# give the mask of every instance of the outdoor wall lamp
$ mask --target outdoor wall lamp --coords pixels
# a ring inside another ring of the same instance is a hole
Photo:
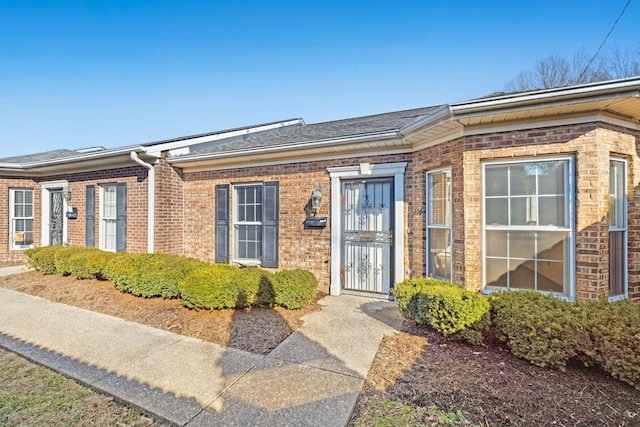
[[[71,190],[68,189],[68,187],[64,187],[62,191],[62,198],[68,202],[72,199],[72,194]]]
[[[313,192],[311,198],[312,205],[311,206],[314,215],[316,215],[320,207],[323,197],[323,189],[322,187],[319,183],[317,187]]]

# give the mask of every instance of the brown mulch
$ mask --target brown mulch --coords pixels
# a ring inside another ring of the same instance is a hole
[[[322,308],[317,302],[323,295],[319,293],[313,302],[300,310],[288,310],[281,307],[258,307],[247,309],[220,311],[197,311],[184,308],[178,300],[157,298],[146,299],[119,292],[111,282],[92,279],[81,280],[57,275],[43,275],[38,272],[33,271],[0,278],[0,287],[11,289],[44,298],[49,300],[103,313],[168,331],[236,348],[258,354],[266,355],[303,323],[302,317]]]
[[[403,332],[384,339],[369,373],[363,394],[358,404],[354,418],[367,409],[368,399],[378,397],[405,402],[413,406],[427,407],[434,405],[447,412],[461,411],[474,426],[640,426],[640,391],[609,376],[599,369],[580,366],[569,366],[565,372],[535,366],[514,356],[498,342],[489,338],[485,346],[474,346],[446,339],[432,330],[406,321]]]

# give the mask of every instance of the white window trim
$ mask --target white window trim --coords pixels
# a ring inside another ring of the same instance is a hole
[[[254,225],[263,226],[263,221],[257,222],[258,221],[249,222],[240,222],[237,217],[238,211],[236,204],[237,198],[237,189],[243,187],[259,186],[263,187],[263,191],[261,205],[264,203],[264,189],[263,182],[249,182],[247,183],[236,184],[232,186],[232,193],[233,195],[231,203],[233,215],[233,221],[231,225],[232,231],[232,245],[233,251],[232,262],[245,266],[257,266],[261,265],[261,259],[243,258],[239,258],[237,255],[237,231],[236,227],[240,225]]]
[[[340,271],[342,254],[341,232],[342,228],[341,195],[341,179],[348,179],[374,177],[394,177],[394,228],[393,232],[394,260],[394,271],[393,284],[399,283],[404,280],[404,175],[407,162],[400,163],[377,164],[362,163],[356,166],[336,167],[326,169],[330,173],[331,183],[331,266],[330,295],[339,295],[341,291]]]
[[[624,226],[623,228],[617,227],[610,227],[609,231],[624,231],[624,251],[623,256],[625,268],[624,269],[624,293],[622,294],[607,298],[611,302],[622,300],[628,298],[628,186],[627,188],[628,182],[627,178],[628,170],[628,165],[626,159],[615,157],[610,157],[610,162],[613,161],[623,163],[623,191],[624,204],[623,211],[623,222]]]
[[[106,247],[106,233],[104,211],[105,192],[105,188],[110,187],[116,188],[116,207],[117,205],[117,183],[99,184],[99,201],[98,205],[99,209],[99,249],[105,251],[117,252],[117,247],[112,251],[108,250]],[[116,229],[117,227],[117,214],[116,216]]]
[[[32,208],[33,210],[31,218],[34,222],[34,228],[33,233],[35,234],[35,191],[31,188],[10,188],[9,191],[9,250],[22,250],[29,249],[34,247],[35,239],[35,235],[32,243],[33,244],[27,245],[14,243],[13,238],[15,231],[13,226],[13,222],[15,218],[15,191],[31,191],[32,195]],[[21,219],[27,219],[30,217],[21,217]]]
[[[487,230],[502,230],[506,229],[514,231],[529,231],[532,227],[524,226],[488,226],[485,224],[486,212],[485,204],[486,200],[485,195],[485,169],[487,165],[508,165],[520,163],[525,163],[551,161],[568,161],[569,166],[567,183],[568,187],[565,213],[568,217],[567,222],[569,229],[562,227],[536,227],[536,231],[569,231],[569,246],[570,248],[567,262],[569,271],[568,274],[568,293],[564,294],[542,291],[536,291],[545,294],[549,294],[559,298],[571,301],[575,300],[576,291],[575,274],[576,269],[575,260],[575,237],[576,233],[575,206],[575,193],[576,189],[575,174],[575,160],[573,156],[552,156],[548,157],[530,157],[506,160],[486,161],[482,163],[481,192],[481,210],[482,244],[481,264],[482,266],[482,293],[487,294],[501,291],[498,289],[486,289],[486,268],[485,264],[486,248],[486,239],[485,235]]]
[[[59,190],[68,187],[68,180],[58,180],[56,181],[49,181],[40,183],[42,191],[41,198],[42,211],[41,214],[42,221],[41,222],[41,246],[48,246],[50,241],[50,191]],[[66,215],[63,215],[63,243],[68,245],[67,224],[68,220]],[[67,201],[63,198],[63,212],[67,212],[68,208]]]
[[[450,186],[449,201],[449,225],[435,224],[429,224],[430,209],[431,197],[429,185],[429,176],[435,174],[449,171],[452,179],[452,167],[444,167],[428,171],[425,174],[426,199],[425,226],[426,233],[425,238],[425,245],[426,249],[425,254],[426,270],[427,276],[430,269],[430,246],[429,248],[430,232],[431,229],[438,229],[449,230],[449,234],[450,240],[449,245],[451,253],[450,256],[450,279],[435,277],[441,279],[453,281],[453,266],[454,264],[453,257],[453,197],[452,189]]]

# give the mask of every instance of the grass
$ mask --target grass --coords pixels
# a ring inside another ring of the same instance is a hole
[[[371,426],[382,427],[410,427],[445,426],[468,426],[469,424],[463,415],[460,411],[454,413],[442,411],[435,406],[431,406],[426,408],[418,407],[413,407],[398,401],[375,397],[367,398],[367,411],[361,414],[352,426],[359,427],[367,427]]]
[[[115,403],[112,399],[92,391],[61,375],[34,364],[12,353],[0,349],[0,425],[7,427],[18,426],[96,426],[158,426],[158,423],[139,412]]]

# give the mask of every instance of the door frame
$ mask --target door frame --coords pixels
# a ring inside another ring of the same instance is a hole
[[[393,216],[394,220],[393,231],[393,275],[391,285],[402,282],[404,278],[404,175],[407,165],[406,161],[397,163],[377,164],[361,163],[355,166],[337,167],[328,168],[331,180],[331,262],[330,295],[340,295],[342,286],[340,273],[341,269],[343,245],[342,238],[342,214],[341,197],[342,179],[360,179],[384,177],[393,177]]]
[[[58,180],[56,181],[51,181],[41,182],[40,184],[42,191],[41,201],[42,205],[41,214],[42,221],[41,222],[41,246],[50,246],[50,240],[50,193],[55,190],[61,190],[68,187],[68,181],[64,180]],[[67,231],[67,218],[66,214],[63,214],[63,244],[67,244],[68,240]],[[66,201],[63,197],[63,213],[67,211],[68,206]]]

